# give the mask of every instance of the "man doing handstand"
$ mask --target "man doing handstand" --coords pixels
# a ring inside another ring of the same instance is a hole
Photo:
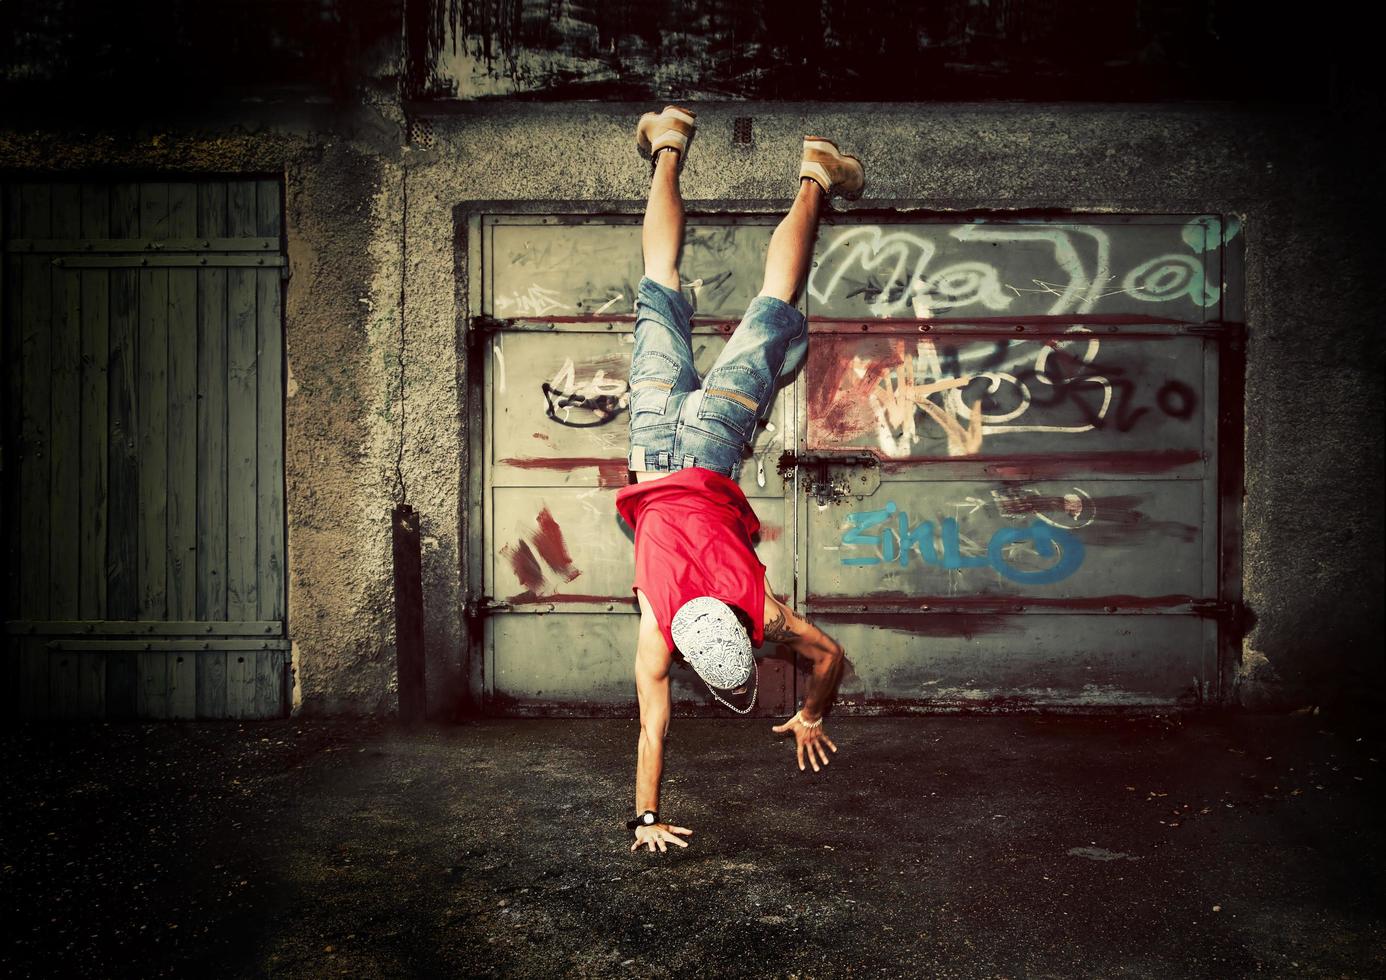
[[[755,667],[751,647],[767,642],[785,644],[813,664],[803,707],[773,732],[794,734],[799,768],[818,770],[837,749],[822,728],[822,717],[833,696],[843,661],[842,647],[775,597],[751,542],[761,524],[737,483],[745,450],[769,412],[779,384],[791,377],[807,353],[807,323],[793,304],[809,267],[821,206],[832,194],[858,198],[865,182],[861,164],[821,137],[805,137],[796,200],[771,237],[762,287],[711,369],[700,379],[694,367],[691,340],[692,307],[681,293],[678,264],[685,219],[678,181],[695,127],[694,113],[671,105],[660,113],[645,113],[637,128],[637,145],[653,159],[653,177],[642,233],[644,276],[639,284],[630,381],[630,444],[628,465],[635,482],[616,493],[616,508],[635,533],[635,591],[641,614],[635,663],[640,719],[632,848],[665,851],[668,841],[683,847],[690,829],[660,820],[658,794],[671,707],[670,668],[675,649],[694,667],[718,701],[744,714],[754,706],[755,687],[747,708],[736,708],[717,693],[742,694]]]

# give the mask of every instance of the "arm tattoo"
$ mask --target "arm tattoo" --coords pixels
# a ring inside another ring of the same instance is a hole
[[[763,631],[764,639],[771,642],[789,643],[797,639],[797,635],[786,626],[786,619],[783,611],[779,611],[772,620],[765,623]]]

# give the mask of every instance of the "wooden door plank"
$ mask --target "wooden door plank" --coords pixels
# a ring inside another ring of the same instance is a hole
[[[49,650],[48,655],[49,685],[49,702],[48,717],[56,719],[70,719],[78,716],[80,696],[79,691],[79,671],[75,654],[70,651],[60,651]]]
[[[138,675],[136,713],[139,718],[162,719],[170,717],[170,683],[168,665],[170,654],[155,651],[135,653]]]
[[[50,592],[49,615],[55,618],[76,618],[79,609],[80,519],[81,385],[80,366],[81,344],[80,272],[53,267],[51,273],[52,298],[50,488]],[[51,194],[51,235],[73,239],[80,236],[81,214],[80,186],[73,183],[54,183]]]
[[[227,535],[227,619],[250,620],[258,618],[257,535],[256,493],[257,475],[257,366],[256,269],[232,269],[227,272],[227,348],[228,366],[227,456],[228,468]],[[234,236],[254,236],[256,227],[255,183],[251,181],[231,181],[228,185],[228,233]]]
[[[196,674],[195,716],[200,719],[219,719],[228,717],[226,698],[227,684],[227,661],[228,653],[224,651],[208,651],[198,654]]]
[[[109,438],[108,408],[110,399],[109,382],[109,273],[105,270],[86,270],[81,273],[81,449],[80,538],[81,572],[79,587],[78,616],[86,620],[107,619],[108,554],[107,549]]]
[[[168,296],[168,505],[169,589],[167,614],[171,619],[190,620],[197,618],[197,476],[198,454],[198,323],[197,285],[198,269],[170,269],[168,273]]]
[[[169,184],[160,182],[147,182],[140,184],[140,214],[139,237],[147,239],[165,239],[171,237],[169,233]]]
[[[285,655],[283,651],[276,650],[256,651],[255,696],[255,718],[275,718],[282,717],[287,713],[283,689]]]
[[[197,691],[196,677],[200,654],[192,652],[170,652],[165,655],[167,660],[168,706],[168,717],[176,719],[194,719],[196,715]]]
[[[138,558],[139,610],[141,619],[162,619],[167,617],[167,572],[168,560],[167,505],[168,476],[167,467],[168,337],[168,270],[148,269],[139,271],[138,360],[137,380],[139,519]]]
[[[139,272],[138,365],[137,381],[139,518],[138,555],[139,602],[140,619],[162,619],[168,616],[168,542],[167,525],[168,491],[167,443],[168,365],[168,269],[144,269]],[[167,718],[171,713],[170,654],[157,652],[137,653],[137,712],[140,717]],[[146,238],[168,238],[168,186],[162,183],[140,184],[140,236]]]
[[[3,346],[0,350],[0,358],[4,364],[5,403],[3,407],[6,445],[13,454],[3,481],[4,498],[0,503],[9,519],[4,523],[5,553],[4,616],[10,620],[20,616],[20,581],[21,577],[20,530],[25,519],[20,474],[23,466],[24,448],[21,441],[23,400],[22,317],[20,260],[12,259],[4,263],[4,308],[0,312],[0,323],[3,327]],[[19,187],[14,183],[5,186],[5,227],[10,235],[17,233],[19,214]],[[6,647],[6,700],[12,700],[17,687],[7,681],[17,682],[17,647]]]
[[[198,233],[198,184],[190,181],[170,182],[167,186],[168,211],[167,216],[167,237],[171,239],[184,240],[195,238]]]
[[[81,558],[78,597],[79,616],[86,620],[106,619],[109,437],[108,421],[109,385],[109,272],[100,268],[80,271],[81,348],[80,521],[79,549]],[[81,186],[81,236],[85,239],[110,237],[109,185],[88,183]]]
[[[24,718],[42,718],[50,715],[49,684],[49,652],[42,637],[25,636],[19,638],[19,715]]]
[[[286,600],[284,497],[283,378],[282,281],[277,269],[257,272],[257,324],[259,373],[257,469],[259,550],[259,603],[261,618],[283,620]],[[281,233],[280,185],[278,181],[257,181],[256,186],[256,232],[263,238],[277,242]]]
[[[263,620],[283,620],[285,607],[284,449],[283,426],[283,357],[281,301],[281,280],[276,270],[257,272],[258,397],[257,446],[259,618]]]
[[[133,269],[109,270],[109,400],[107,409],[109,432],[107,551],[107,619],[139,619],[138,562],[138,425],[136,391],[138,368],[138,272]],[[111,189],[111,235],[120,239],[138,236],[139,208],[139,185],[132,183],[116,183]],[[133,711],[135,661],[131,658],[127,664],[108,665],[108,713],[126,706]],[[129,677],[117,676],[128,667]]]
[[[129,720],[137,717],[137,706],[138,654],[126,652],[104,654],[105,672],[105,684],[104,699],[105,717],[109,720]]]
[[[198,271],[198,330],[199,370],[197,497],[197,619],[226,620],[226,502],[227,482],[226,437],[227,386],[226,316],[227,271],[223,269]],[[199,186],[198,234],[209,237],[226,235],[226,188],[224,182],[205,182]]]
[[[49,440],[51,372],[51,264],[46,257],[24,256],[21,260],[21,356],[24,379],[20,428],[23,451],[20,474],[20,494],[28,509],[19,531],[21,575],[19,610],[21,619],[47,619],[49,614],[49,545],[50,451]],[[20,227],[22,235],[47,237],[50,233],[50,190],[47,184],[28,183],[20,186]],[[46,706],[46,659],[44,665],[44,700]]]
[[[226,657],[226,718],[254,718],[256,710],[255,686],[258,661],[256,650],[243,652],[227,652]]]
[[[81,351],[80,273],[54,267],[51,276],[53,299],[51,343],[50,492],[49,505],[50,523],[49,616],[57,618],[76,618],[79,614],[80,545],[81,383],[80,359]]]
[[[106,718],[105,701],[107,655],[103,653],[77,653],[79,678],[78,687],[78,713],[80,717],[92,719]]]

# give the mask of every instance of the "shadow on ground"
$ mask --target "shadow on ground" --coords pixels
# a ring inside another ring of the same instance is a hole
[[[801,773],[771,720],[675,720],[666,753],[663,811],[695,832],[688,849],[632,854],[623,822],[630,808],[636,728],[633,721],[498,720],[409,731],[364,721],[61,726],[31,725],[0,734],[9,773],[0,813],[6,943],[0,958],[4,976],[760,976],[1095,977],[1384,976],[1383,738],[1312,716],[1226,716],[1177,718],[936,717],[829,720],[840,751],[823,773]]]

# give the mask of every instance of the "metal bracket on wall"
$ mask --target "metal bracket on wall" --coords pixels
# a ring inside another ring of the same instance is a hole
[[[820,505],[841,502],[851,497],[859,500],[874,494],[880,485],[879,460],[871,453],[839,455],[798,455],[788,450],[781,455],[777,469],[782,478],[789,479],[796,469],[805,470],[804,487],[807,494],[815,498]]]

